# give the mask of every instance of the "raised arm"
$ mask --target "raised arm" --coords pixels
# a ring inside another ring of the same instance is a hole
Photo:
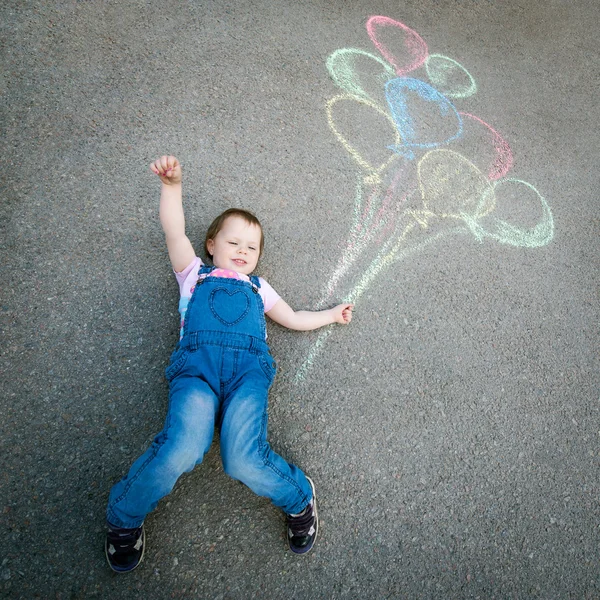
[[[179,161],[173,156],[163,156],[151,164],[150,169],[162,180],[159,215],[163,230],[165,234],[168,251],[172,267],[176,272],[180,272],[192,262],[195,257],[195,251],[185,232],[185,220],[182,199],[182,171]]]
[[[351,304],[340,304],[330,309],[319,311],[294,311],[284,300],[280,299],[276,303],[266,314],[274,321],[285,327],[295,330],[307,331],[316,329],[332,323],[349,324],[352,318],[352,311],[354,306]]]

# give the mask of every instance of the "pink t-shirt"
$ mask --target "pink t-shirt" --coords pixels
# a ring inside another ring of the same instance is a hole
[[[202,260],[197,256],[182,272],[174,272],[180,289],[179,311],[181,318],[180,338],[183,334],[183,330],[185,315],[191,297],[198,279],[198,273],[203,264]],[[265,313],[269,311],[276,303],[280,298],[276,291],[261,277],[259,277],[260,286],[259,291],[264,307]],[[210,273],[202,277],[214,276],[238,279],[246,281],[251,281],[247,275],[232,271],[221,269],[215,269]]]

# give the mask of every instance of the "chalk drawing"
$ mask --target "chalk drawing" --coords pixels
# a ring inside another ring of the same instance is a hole
[[[377,49],[380,53],[394,69],[397,76],[402,76],[420,67],[425,61],[428,55],[428,48],[425,42],[416,32],[405,25],[388,17],[382,16],[371,16],[367,22],[366,28],[370,38]],[[387,47],[391,45],[397,52],[393,53]],[[399,55],[397,51],[401,50]]]
[[[475,94],[477,90],[476,84],[473,78],[467,70],[461,65],[452,59],[438,54],[431,54],[427,58],[424,64],[429,79],[442,94],[449,98],[464,98]]]
[[[416,158],[413,150],[433,148],[449,143],[461,136],[463,127],[461,118],[458,112],[447,98],[430,85],[418,79],[402,77],[388,81],[385,86],[389,108],[401,138],[401,144],[391,147],[394,151],[411,159]],[[422,102],[426,110],[415,108],[416,102]],[[419,121],[414,120],[412,112],[419,112]],[[419,131],[419,125],[423,126],[425,132]],[[428,133],[436,138],[428,139]],[[440,131],[447,131],[446,135]],[[440,137],[444,138],[441,142]]]
[[[511,147],[498,131],[477,116],[458,110],[453,102],[477,94],[476,81],[461,64],[447,56],[429,53],[428,46],[419,34],[404,24],[384,16],[372,16],[366,22],[367,33],[380,56],[358,48],[338,49],[329,56],[326,65],[332,80],[343,91],[325,104],[329,127],[358,168],[352,222],[344,250],[333,273],[327,282],[317,307],[323,307],[335,297],[356,304],[374,280],[393,264],[451,235],[470,235],[482,243],[487,240],[523,248],[536,248],[548,244],[554,236],[554,223],[549,205],[533,185],[516,178],[506,178],[514,163]],[[320,330],[296,376],[296,381],[301,381],[310,369],[333,329]],[[352,131],[342,130],[336,118],[345,123],[357,111],[377,126],[383,137],[372,149],[372,128],[364,135],[362,118],[356,121]],[[511,221],[515,201],[538,213],[538,222],[531,227]],[[358,276],[350,277],[351,268],[365,256]]]

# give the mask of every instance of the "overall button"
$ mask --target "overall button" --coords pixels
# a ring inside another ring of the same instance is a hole
[[[276,363],[271,356],[264,354],[260,354],[258,358],[259,358],[259,363],[264,373],[268,379],[272,382],[274,378],[276,373],[277,367]]]

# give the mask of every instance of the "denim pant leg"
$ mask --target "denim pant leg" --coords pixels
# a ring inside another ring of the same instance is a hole
[[[266,497],[289,514],[300,513],[312,498],[312,489],[303,472],[296,466],[287,462],[272,450],[267,440],[267,412],[269,383],[264,378],[248,375],[238,387],[229,394],[222,408],[223,413],[220,434],[221,454],[225,472],[233,478],[242,482],[258,495]]]
[[[156,436],[151,446],[132,466],[127,476],[115,485],[110,492],[107,514],[107,521],[114,526],[128,528],[138,527],[144,520],[148,513],[155,509],[160,499],[170,493],[179,477],[199,464],[210,447],[214,433],[215,419],[218,409],[218,400],[208,384],[197,377],[180,376],[174,379],[171,384],[169,406],[165,424],[161,433]]]

